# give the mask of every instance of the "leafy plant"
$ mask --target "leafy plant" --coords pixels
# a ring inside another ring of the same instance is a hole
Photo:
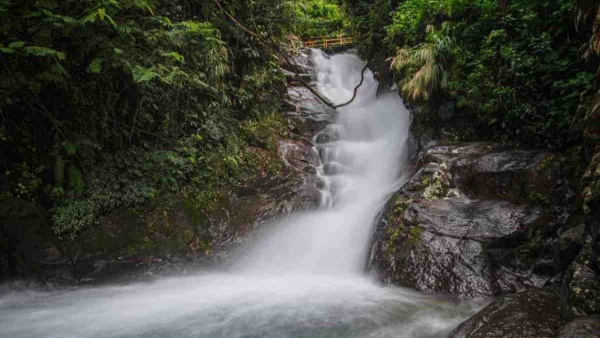
[[[96,224],[100,216],[119,208],[141,204],[159,196],[184,194],[195,198],[199,209],[207,210],[220,191],[231,189],[255,173],[249,138],[243,136],[247,123],[257,121],[256,134],[262,134],[263,122],[280,109],[280,92],[284,79],[276,57],[229,24],[220,13],[213,2],[202,2],[192,6],[187,1],[99,0],[85,1],[26,0],[17,2],[4,0],[0,2],[0,113],[0,146],[5,157],[0,166],[2,193],[29,200],[52,211],[53,231],[63,238],[73,238]],[[224,4],[227,10],[261,34],[275,41],[285,40],[296,28],[296,13],[290,1],[263,0],[248,2],[234,0]]]
[[[392,60],[391,66],[394,71],[403,75],[398,83],[405,97],[411,100],[428,100],[436,90],[447,88],[449,75],[447,70],[449,57],[453,47],[453,40],[449,37],[439,35],[431,25],[428,29],[429,36],[426,42],[424,42],[414,47],[409,47],[399,48],[396,55]]]

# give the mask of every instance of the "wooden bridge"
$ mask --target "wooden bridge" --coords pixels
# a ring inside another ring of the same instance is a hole
[[[353,44],[354,43],[353,39],[349,36],[340,34],[338,37],[324,36],[306,39],[304,42],[305,47],[312,48],[322,48],[335,47]]]

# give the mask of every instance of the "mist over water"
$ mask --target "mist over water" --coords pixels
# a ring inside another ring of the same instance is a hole
[[[393,93],[376,96],[377,84],[370,72],[365,72],[365,81],[353,104],[339,110],[333,124],[315,138],[315,151],[321,162],[318,172],[324,183],[322,209],[289,217],[270,227],[269,231],[249,248],[245,249],[227,273],[211,273],[188,277],[164,279],[152,283],[50,292],[25,292],[0,296],[0,337],[442,337],[476,310],[468,305],[453,304],[400,288],[380,286],[365,275],[364,270],[374,223],[387,198],[403,181],[409,116],[399,96]],[[360,81],[363,62],[352,53],[329,57],[318,51],[313,51],[317,88],[335,103],[342,103],[352,97],[354,88]]]

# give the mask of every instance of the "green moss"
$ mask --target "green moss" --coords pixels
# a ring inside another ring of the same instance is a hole
[[[541,194],[537,192],[532,190],[527,196],[527,200],[533,202],[548,206],[551,204],[551,197],[547,195]],[[531,187],[534,189],[536,188]]]
[[[544,239],[542,235],[542,231],[539,227],[535,227],[529,230],[527,240],[520,245],[515,251],[517,256],[522,263],[529,265],[533,265],[537,261],[539,257],[542,252],[544,245]]]
[[[542,173],[554,166],[555,162],[555,155],[550,155],[546,157],[538,164],[538,165],[536,169],[538,173]]]
[[[424,187],[423,192],[423,197],[430,201],[434,200],[438,200],[445,197],[448,191],[450,184],[444,174],[438,171],[431,175],[431,174],[424,175],[422,182]]]
[[[424,230],[420,227],[417,226],[415,227],[410,228],[409,233],[409,238],[412,244],[416,244],[421,238],[422,234]]]

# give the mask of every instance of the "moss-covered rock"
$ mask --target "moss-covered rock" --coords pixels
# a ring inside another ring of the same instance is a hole
[[[382,280],[431,293],[452,294],[461,297],[489,297],[495,294],[539,287],[551,282],[560,270],[558,266],[570,263],[574,257],[568,257],[569,250],[577,252],[576,230],[570,230],[559,242],[558,237],[569,228],[568,216],[572,214],[574,198],[562,196],[563,205],[554,204],[559,195],[572,188],[573,183],[566,179],[563,156],[541,151],[514,150],[502,145],[483,143],[441,143],[428,149],[421,157],[415,174],[390,201],[383,214],[374,237],[372,268]],[[559,263],[554,260],[555,246],[558,253]],[[561,245],[569,247],[564,249],[561,256]]]
[[[571,320],[578,317],[591,315],[600,313],[600,277],[597,272],[593,269],[591,258],[592,258],[592,252],[591,239],[588,237],[587,242],[575,261],[570,264],[563,282],[561,298],[563,311],[563,317],[567,320]]]

